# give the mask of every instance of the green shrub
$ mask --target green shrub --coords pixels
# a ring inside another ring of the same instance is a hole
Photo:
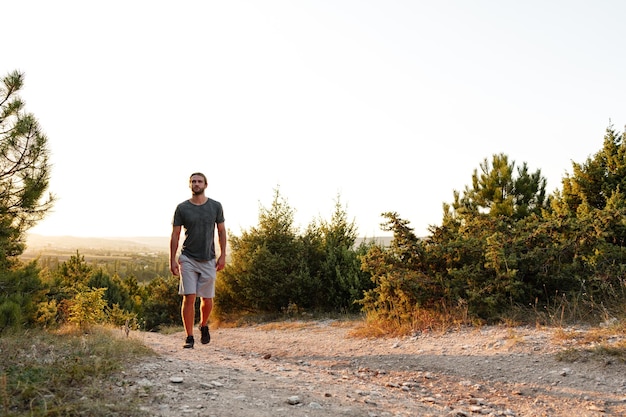
[[[82,288],[75,296],[70,305],[68,321],[82,329],[87,329],[96,324],[104,323],[106,318],[105,312],[106,302],[104,299],[104,294],[107,288]]]

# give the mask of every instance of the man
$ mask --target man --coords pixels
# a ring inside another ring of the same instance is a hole
[[[213,300],[215,293],[215,286],[216,274],[225,267],[227,239],[222,206],[219,202],[206,197],[207,179],[203,173],[195,173],[190,176],[189,185],[192,192],[192,197],[177,206],[173,218],[173,225],[170,243],[170,271],[175,276],[180,276],[179,289],[179,294],[183,296],[181,310],[182,321],[187,335],[183,348],[193,348],[194,344],[193,330],[195,317],[195,301],[197,296],[201,297],[200,310],[200,328],[202,345],[210,342],[210,334],[208,326],[208,319],[213,307]],[[184,226],[185,232],[185,237],[179,258],[176,260],[181,230]],[[219,257],[216,259],[214,231],[217,226],[220,250]]]

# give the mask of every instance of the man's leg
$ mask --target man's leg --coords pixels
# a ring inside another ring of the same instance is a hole
[[[208,322],[210,314],[212,310],[213,306],[213,298],[201,298],[200,309],[200,326],[206,326]]]
[[[190,294],[186,295],[183,295],[181,310],[181,314],[183,323],[187,336],[193,336],[193,332],[195,311],[195,294]]]
[[[213,305],[213,298],[206,298],[202,297],[200,305],[200,321],[201,343],[206,344],[210,342],[210,334],[208,326],[208,321]]]

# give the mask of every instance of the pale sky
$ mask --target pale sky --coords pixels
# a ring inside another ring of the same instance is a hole
[[[430,225],[441,223],[443,202],[452,202],[453,192],[471,184],[471,174],[484,159],[502,151],[519,164],[526,162],[532,172],[539,168],[548,181],[548,193],[561,188],[561,178],[572,171],[572,162],[582,162],[602,148],[603,135],[610,122],[622,133],[626,120],[626,1],[389,0],[243,1],[20,1],[4,1],[0,9],[3,45],[0,51],[0,76],[18,69],[26,74],[22,97],[48,136],[52,167],[50,190],[59,197],[53,211],[31,233],[96,237],[131,236],[169,236],[174,206],[189,197],[188,178],[193,171],[203,171],[209,178],[208,196],[223,203],[227,228],[235,235],[258,224],[259,206],[269,207],[276,188],[295,211],[295,222],[302,230],[316,218],[331,219],[337,194],[361,236],[383,236],[381,212],[396,211],[422,236]]]

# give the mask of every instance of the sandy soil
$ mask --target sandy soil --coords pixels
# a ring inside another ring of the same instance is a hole
[[[559,361],[557,354],[578,343],[575,339],[555,337],[556,329],[490,327],[455,331],[444,334],[423,334],[403,338],[367,339],[351,337],[351,332],[358,323],[319,321],[294,323],[290,325],[211,329],[211,344],[201,346],[198,333],[194,350],[182,349],[183,334],[130,333],[153,349],[158,355],[126,370],[117,387],[121,398],[137,398],[148,416],[290,416],[368,416],[571,416],[626,416],[626,364],[609,357],[584,359],[584,356],[573,362]],[[610,343],[622,342],[623,336],[617,334]],[[583,337],[585,330],[577,330]]]

